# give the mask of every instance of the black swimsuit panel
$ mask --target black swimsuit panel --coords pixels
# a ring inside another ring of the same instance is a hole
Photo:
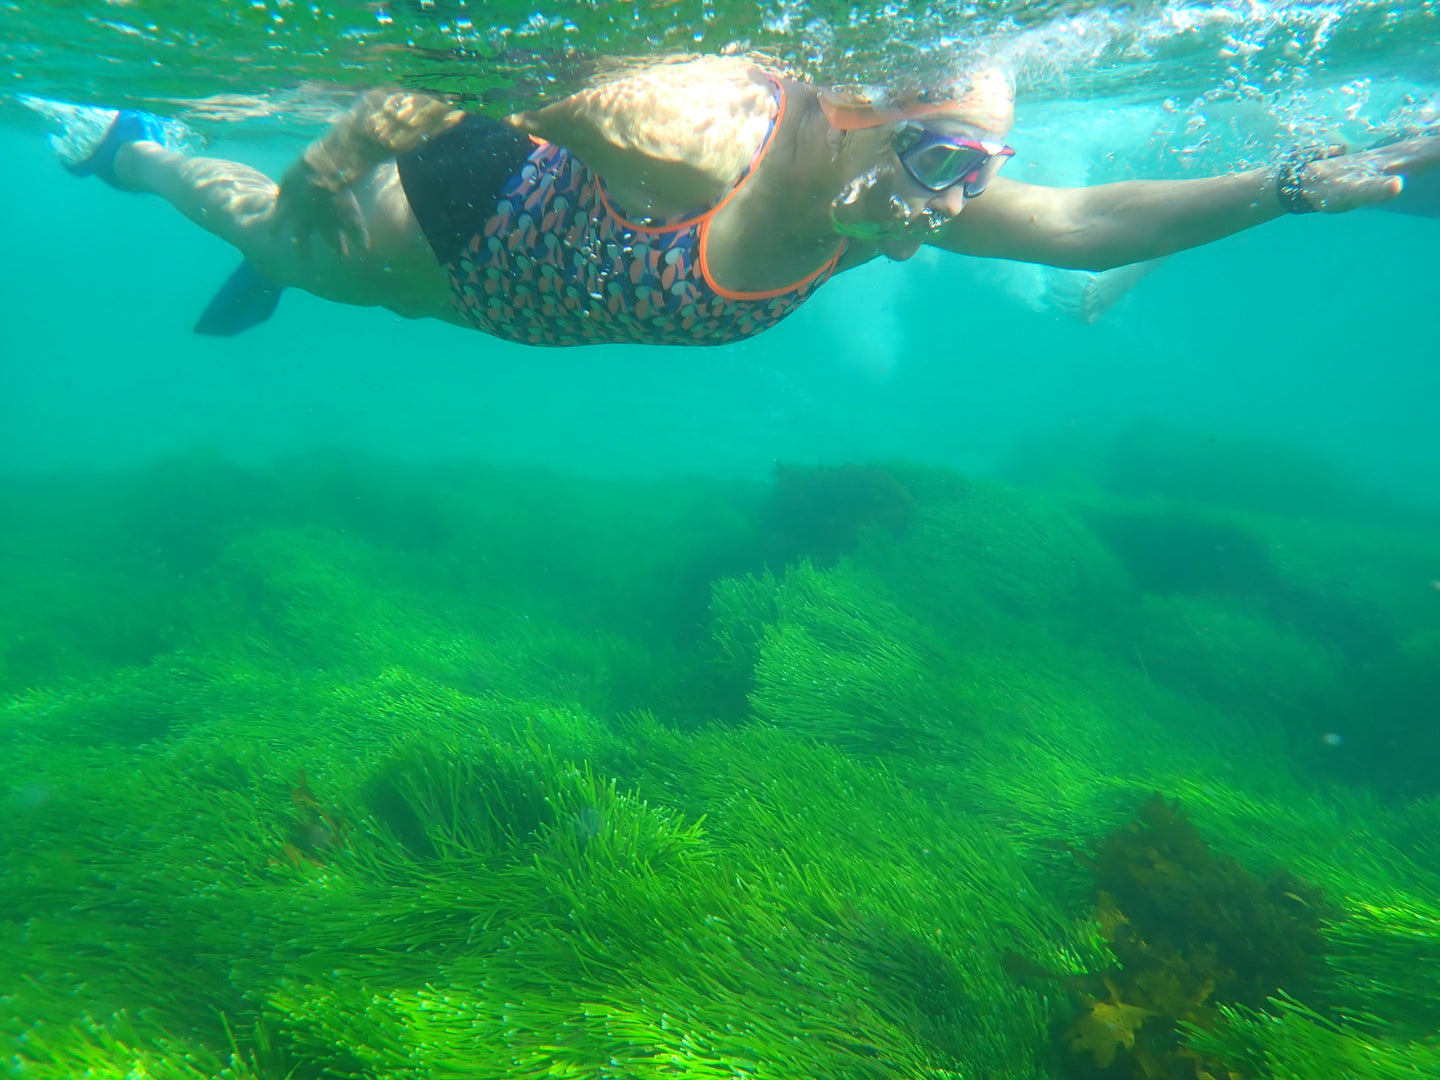
[[[411,152],[396,158],[400,179],[416,220],[440,263],[449,264],[494,213],[499,192],[506,182],[520,171],[535,145],[528,135],[499,120],[468,112],[457,125],[431,138]]]

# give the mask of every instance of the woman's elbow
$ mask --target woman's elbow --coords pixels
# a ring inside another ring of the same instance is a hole
[[[1099,235],[1095,231],[1082,229],[1066,236],[1050,248],[1045,258],[1035,260],[1059,268],[1095,272],[1101,272],[1156,258],[1170,253],[1153,244],[1137,243]]]
[[[1079,214],[1053,212],[1046,217],[1035,221],[1027,260],[1056,268],[1083,271],[1103,271],[1133,260],[1125,258],[1101,223]]]
[[[1103,242],[1088,230],[1080,229],[1056,235],[1052,234],[1034,261],[1056,268],[1072,270],[1097,272],[1107,270],[1134,260],[1127,258],[1112,246]]]

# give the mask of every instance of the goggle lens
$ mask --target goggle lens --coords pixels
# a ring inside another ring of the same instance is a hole
[[[938,143],[920,147],[908,156],[905,163],[912,176],[922,185],[934,191],[943,190],[975,173],[977,169],[990,156],[982,149],[952,146]]]
[[[937,193],[963,182],[965,196],[972,197],[981,194],[998,172],[1006,157],[1014,155],[1013,149],[1005,145],[993,150],[987,146],[969,139],[946,136],[915,123],[903,126],[895,134],[895,149],[904,168],[917,183],[929,190]]]
[[[967,197],[974,197],[984,192],[989,183],[995,178],[1007,157],[1013,155],[1013,151],[1007,147],[1004,151],[989,156],[987,160],[983,162],[972,177],[966,177],[965,192]]]

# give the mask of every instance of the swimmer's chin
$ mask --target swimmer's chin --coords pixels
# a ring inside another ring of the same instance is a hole
[[[843,223],[837,219],[833,220],[834,230],[838,235],[872,244],[883,255],[893,261],[905,261],[911,258],[923,247],[926,240],[933,236],[954,218],[948,218],[927,228],[916,228],[913,224],[904,222],[893,222],[881,224],[871,222]]]
[[[887,237],[880,242],[879,247],[881,254],[893,261],[906,261],[915,255],[923,245],[923,240],[897,237]]]

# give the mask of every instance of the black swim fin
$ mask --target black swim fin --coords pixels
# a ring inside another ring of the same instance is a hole
[[[242,262],[216,293],[193,328],[195,333],[210,336],[235,336],[269,319],[276,309],[284,286],[275,285],[247,260]]]

